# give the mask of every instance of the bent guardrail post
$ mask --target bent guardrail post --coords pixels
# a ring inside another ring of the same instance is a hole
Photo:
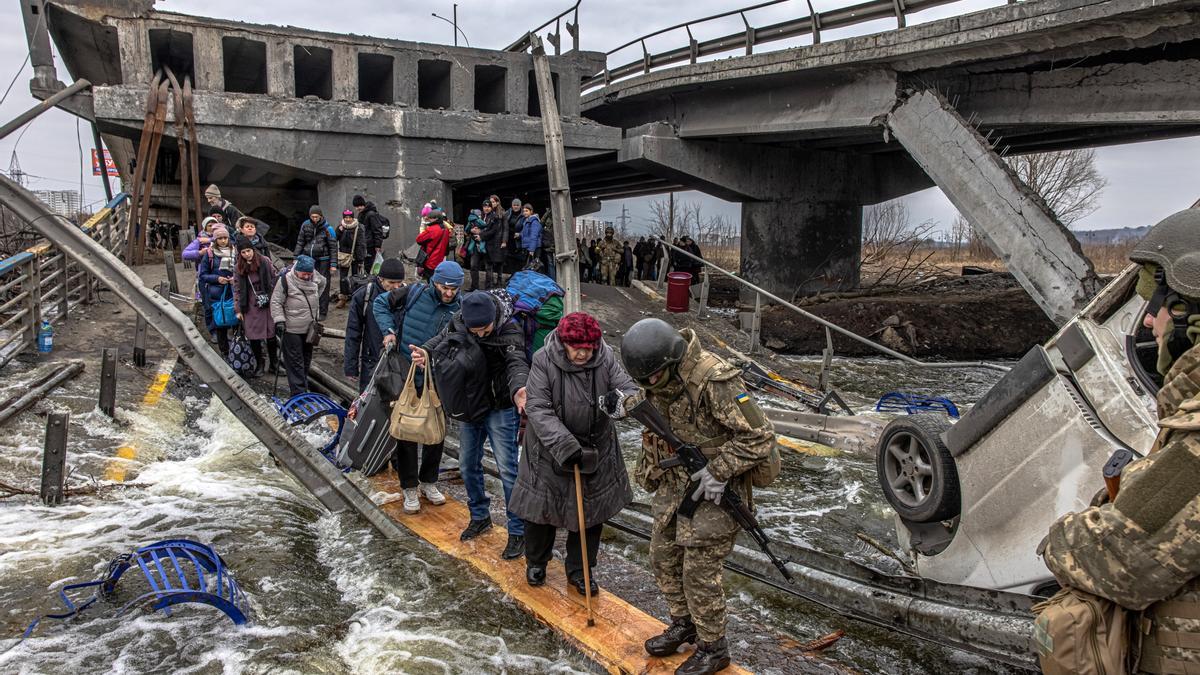
[[[47,416],[39,497],[43,503],[49,506],[59,505],[65,501],[65,465],[68,431],[69,413],[52,413]]]
[[[103,348],[102,353],[100,380],[98,395],[98,408],[110,418],[115,418],[116,374],[117,348]]]
[[[286,425],[271,405],[244,381],[210,348],[193,323],[167,300],[144,286],[143,281],[114,255],[91,239],[84,231],[51,211],[32,194],[6,177],[0,177],[0,200],[62,250],[69,251],[82,267],[102,281],[111,291],[148,321],[177,351],[180,357],[212,390],[233,414],[264,444],[285,470],[314,495],[323,506],[335,513],[353,511],[360,514],[385,537],[395,540],[404,536],[404,531],[384,513],[305,439]]]

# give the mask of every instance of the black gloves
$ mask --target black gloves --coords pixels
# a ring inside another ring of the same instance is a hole
[[[285,322],[275,322],[275,334],[277,338],[282,338],[285,332]]]

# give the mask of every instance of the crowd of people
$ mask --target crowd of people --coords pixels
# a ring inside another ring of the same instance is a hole
[[[692,275],[691,284],[699,283],[702,264],[672,249],[669,255],[664,255],[664,247],[643,236],[631,246],[628,240],[616,241],[614,228],[606,226],[604,236],[601,240],[576,239],[577,253],[581,281],[610,285],[629,286],[632,280],[655,281],[661,275],[672,271],[687,272]],[[690,236],[673,238],[672,244],[699,258],[703,257],[700,248]]]

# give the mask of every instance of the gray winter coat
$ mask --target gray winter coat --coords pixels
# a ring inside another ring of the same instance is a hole
[[[574,476],[555,473],[555,457],[559,463],[590,441],[599,453],[596,472],[583,476],[583,501],[587,528],[602,523],[617,513],[633,499],[626,468],[619,448],[615,424],[598,406],[597,398],[615,388],[633,394],[638,388],[617,360],[611,348],[602,342],[586,366],[578,366],[570,362],[556,333],[551,333],[541,350],[534,354],[527,385],[525,448],[520,457],[517,480],[509,504],[510,510],[524,520],[578,531]]]
[[[326,281],[320,273],[314,273],[312,281],[305,281],[295,276],[294,270],[288,270],[287,275],[286,292],[282,280],[276,283],[271,297],[270,310],[273,323],[285,322],[285,332],[303,335],[319,315],[319,298]]]

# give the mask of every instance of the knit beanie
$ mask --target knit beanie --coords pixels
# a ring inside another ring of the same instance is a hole
[[[301,255],[296,258],[293,270],[297,272],[315,272],[315,263],[314,259],[306,255]]]
[[[461,266],[457,263],[453,261],[442,261],[435,269],[431,279],[432,283],[455,287],[461,286],[463,282],[465,274]]]
[[[496,306],[488,293],[481,291],[473,291],[463,298],[461,304],[461,314],[464,322],[468,328],[483,328],[494,322],[496,317]]]
[[[352,200],[352,205],[356,207],[363,206],[365,207],[367,203],[363,195],[355,195]]]
[[[254,247],[249,237],[248,237],[240,233],[236,235],[235,242],[235,248],[239,251],[246,249],[254,249]]]
[[[388,258],[381,263],[380,270],[377,276],[381,279],[393,281],[403,281],[405,277],[404,265],[402,260],[395,258]]]
[[[223,225],[218,225],[213,228],[212,235],[213,239],[221,238],[222,236],[229,237],[229,232],[227,228]]]
[[[425,203],[422,208],[421,213],[421,217],[424,218],[428,216],[433,208],[430,203]]]
[[[584,312],[574,312],[563,317],[556,328],[559,339],[563,344],[575,348],[596,348],[602,337],[600,326],[595,318]]]
[[[217,225],[218,221],[214,218],[212,216],[208,216],[203,219],[201,226],[201,232],[202,234],[209,224]]]
[[[323,211],[319,205],[312,205],[308,211],[308,214],[317,214],[324,217]]]
[[[221,198],[221,193],[218,187],[214,184],[210,184],[206,189],[204,193],[205,197],[215,197],[219,199]]]
[[[354,212],[349,209],[345,209],[342,213],[343,218],[349,217],[353,217],[354,216]]]

